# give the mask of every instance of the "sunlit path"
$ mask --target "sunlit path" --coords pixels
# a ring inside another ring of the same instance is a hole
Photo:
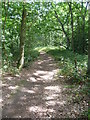
[[[0,21],[1,29],[0,59],[0,79],[1,77],[0,86],[0,111],[3,118],[17,118],[22,118],[18,120],[22,120],[24,118],[30,118],[32,120],[65,120],[63,119],[72,120],[86,120],[90,118],[90,110],[88,109],[89,105],[90,79],[90,4],[89,0],[54,0],[44,0],[40,1],[36,0],[25,0],[21,2],[20,1],[2,0],[1,5],[1,9],[0,14],[1,18]]]
[[[23,69],[22,73],[20,75],[14,76],[8,76],[4,77],[3,82],[3,117],[14,118],[18,117],[21,118],[25,117],[26,118],[31,118],[34,120],[37,118],[43,118],[41,119],[48,118],[66,118],[70,116],[75,118],[75,114],[79,115],[80,108],[79,110],[79,106],[77,103],[75,106],[71,106],[69,102],[68,103],[69,98],[68,94],[65,94],[65,91],[67,91],[63,84],[61,84],[57,77],[57,73],[59,69],[58,69],[57,65],[53,59],[45,53],[43,51],[40,55],[39,59],[33,63],[33,65],[28,68],[30,69]],[[62,80],[63,80],[63,78],[59,78]],[[73,114],[72,112],[73,110]]]

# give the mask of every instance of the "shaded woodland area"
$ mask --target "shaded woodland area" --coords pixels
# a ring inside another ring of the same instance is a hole
[[[2,76],[3,74],[2,86],[4,91],[3,94],[3,117],[19,117],[17,111],[18,105],[21,99],[22,95],[26,94],[25,103],[25,109],[21,107],[22,115],[19,111],[20,116],[23,117],[26,110],[25,117],[31,117],[35,120],[35,117],[42,118],[57,118],[85,118],[90,117],[88,108],[89,92],[90,68],[90,10],[89,10],[90,3],[81,1],[73,2],[28,2],[30,1],[24,2],[12,2],[6,1],[8,2],[2,2]],[[29,101],[31,105],[34,105],[31,95],[32,95],[36,98],[34,98],[36,106],[32,106],[28,111]],[[41,109],[38,102],[41,96],[41,102],[45,107]],[[17,101],[7,103],[7,101],[12,98],[17,98]],[[48,96],[49,102],[47,106],[45,96]],[[52,91],[53,96],[49,96],[49,94],[51,95],[50,91]],[[7,107],[7,104],[10,104],[11,108]],[[50,101],[52,97],[53,101],[54,102]],[[14,108],[16,103],[17,108]],[[39,113],[44,110],[44,113]],[[48,108],[49,104],[51,108]],[[13,108],[13,111],[9,110]],[[54,99],[57,95],[58,97]],[[60,111],[61,107],[63,109]],[[24,106],[23,100],[22,103]],[[55,79],[55,83],[53,82]],[[19,92],[19,94],[15,94]]]

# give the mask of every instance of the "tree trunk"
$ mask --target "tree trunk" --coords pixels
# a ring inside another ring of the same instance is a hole
[[[71,2],[67,4],[69,4],[69,7],[71,15],[71,27],[72,33],[71,46],[74,53],[75,49],[74,51],[74,45],[73,32],[73,17],[72,8],[71,4],[73,4]]]
[[[60,19],[59,18],[56,11],[55,10],[55,15],[62,28],[62,30],[66,37],[67,41],[67,49],[69,49],[70,45],[70,41],[68,36],[64,28],[64,26]]]
[[[86,52],[85,51],[85,20],[87,9],[87,7],[88,3],[87,3],[85,8],[84,15],[82,12],[82,21],[83,19],[82,28],[82,53]],[[83,13],[84,6],[82,1],[82,11]]]
[[[83,16],[83,20],[82,31],[82,53],[86,52],[85,51],[85,16]]]
[[[81,32],[80,25],[79,16],[77,16],[77,30],[76,28],[77,32],[77,39],[76,37],[77,41],[77,44],[75,46],[76,49],[75,50],[80,52],[81,46],[80,36],[81,38],[80,34],[81,36]]]
[[[88,29],[88,66],[87,73],[90,78],[90,14],[89,12],[89,16]]]
[[[20,53],[19,66],[19,70],[21,70],[24,64],[24,46],[26,34],[26,10],[24,5],[23,7],[22,18],[21,25],[20,38]]]

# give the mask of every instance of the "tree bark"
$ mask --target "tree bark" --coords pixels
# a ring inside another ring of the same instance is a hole
[[[88,5],[88,3],[86,5],[84,14],[82,13],[82,20],[83,20],[83,23],[82,23],[82,53],[84,53],[85,52],[85,17],[86,17],[86,12],[87,12],[87,5]],[[84,7],[83,2],[82,2],[82,11]],[[83,12],[83,11],[82,12]]]
[[[89,13],[89,22],[88,22],[88,69],[87,69],[87,74],[88,74],[88,76],[90,77],[90,13]],[[90,12],[90,11],[89,11]]]
[[[26,34],[26,10],[24,5],[23,7],[22,18],[21,25],[20,38],[20,53],[19,66],[19,70],[21,70],[24,64],[24,47]]]
[[[60,19],[59,18],[56,11],[55,10],[55,15],[62,28],[62,30],[66,37],[67,41],[67,49],[69,49],[70,45],[70,41],[68,36],[64,28],[64,26]]]
[[[72,34],[71,45],[73,52],[75,51],[74,48],[74,44],[73,33],[74,33],[73,30],[73,14],[72,10],[72,6],[71,3],[72,5],[71,1],[69,4],[68,2],[70,12],[71,14],[71,26]]]

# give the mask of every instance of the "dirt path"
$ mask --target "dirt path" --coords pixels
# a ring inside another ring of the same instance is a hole
[[[63,84],[63,78],[59,78],[58,80],[57,76],[58,68],[55,62],[50,56],[43,52],[42,52],[39,59],[33,63],[33,65],[27,69],[23,69],[22,73],[18,76],[8,76],[4,77],[3,82],[3,109],[2,114],[3,118],[7,118],[5,117],[12,118],[18,118],[16,117],[23,118],[31,118],[34,120],[37,118],[41,119],[42,120],[48,120],[48,118],[67,118],[69,117],[74,118],[80,116],[80,113],[82,113],[84,108],[85,109],[88,110],[86,103],[87,105],[87,102],[78,104],[79,103],[72,103],[72,101],[70,101],[70,95],[71,89],[65,88],[65,84]]]

